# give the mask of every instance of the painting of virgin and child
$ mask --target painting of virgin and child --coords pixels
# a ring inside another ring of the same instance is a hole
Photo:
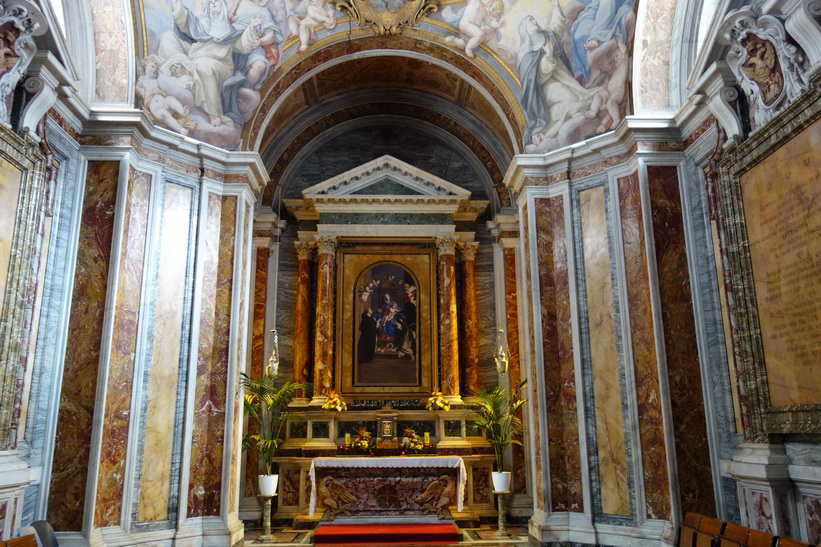
[[[355,344],[355,384],[360,385],[417,385],[419,381],[419,361],[417,347],[417,284],[412,273],[397,263],[382,263],[363,270],[356,284],[355,317],[359,318]]]

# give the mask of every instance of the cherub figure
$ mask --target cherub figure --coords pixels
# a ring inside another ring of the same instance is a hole
[[[455,45],[464,49],[467,56],[471,58],[475,57],[474,50],[483,43],[490,41],[488,36],[495,36],[496,30],[505,26],[505,21],[501,21],[501,13],[497,5],[498,0],[469,0],[460,20],[459,25],[460,36],[449,36],[445,38],[446,43]]]
[[[152,122],[156,122],[187,136],[190,130],[196,128],[196,124],[188,118],[189,108],[181,103],[177,98],[168,95],[160,88],[158,79],[159,71],[159,63],[152,55],[143,59],[142,64],[145,73],[137,79],[136,86],[137,93],[142,99],[142,105]]]
[[[585,114],[586,118],[591,119],[596,118],[603,105],[606,109],[608,116],[597,128],[597,132],[603,132],[615,126],[620,119],[620,113],[619,106],[626,96],[627,88],[628,62],[627,47],[620,36],[617,42],[617,48],[612,55],[613,68],[606,81],[593,97],[590,108]]]
[[[309,0],[307,6],[305,15],[301,17],[297,16],[289,16],[288,21],[289,29],[292,34],[298,34],[300,41],[300,46],[298,50],[301,52],[306,50],[310,42],[315,36],[315,27],[321,24],[327,29],[330,30],[334,28],[336,24],[336,20],[334,14],[333,9],[330,5],[326,6],[325,0]]]

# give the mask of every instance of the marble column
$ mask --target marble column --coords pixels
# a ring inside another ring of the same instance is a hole
[[[462,263],[462,290],[463,304],[464,336],[463,340],[464,344],[465,396],[474,396],[478,392],[480,385],[478,329],[476,295],[475,256],[478,248],[479,242],[460,242],[458,246]]]
[[[438,264],[440,327],[440,352],[441,388],[444,395],[451,403],[461,404],[459,385],[459,366],[458,333],[456,302],[455,271],[455,251],[457,238],[450,236],[436,237],[436,242],[439,260]]]
[[[337,240],[335,236],[317,236],[316,241],[318,252],[316,316],[315,329],[314,365],[314,397],[311,404],[323,404],[332,388],[333,346],[334,339],[333,330],[334,303],[335,259]]]
[[[310,340],[309,335],[310,331],[309,326],[310,271],[315,243],[308,241],[298,241],[293,243],[297,251],[298,264],[294,333],[294,355],[293,374],[295,382],[304,383],[308,380],[308,371]],[[307,402],[303,393],[297,402]]]

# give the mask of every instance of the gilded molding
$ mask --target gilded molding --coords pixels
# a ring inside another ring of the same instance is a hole
[[[404,27],[416,27],[424,16],[436,12],[438,7],[435,1],[427,0],[338,0],[335,4],[337,11],[348,13],[353,21],[360,27],[370,25],[375,35],[396,35],[401,33]]]

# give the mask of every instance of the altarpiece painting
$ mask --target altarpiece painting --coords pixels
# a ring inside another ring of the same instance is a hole
[[[342,249],[340,258],[339,309],[338,323],[341,333],[338,342],[337,379],[342,393],[359,396],[414,395],[429,393],[433,389],[435,365],[434,343],[436,330],[434,285],[435,273],[435,249],[406,249],[385,247],[375,251],[372,247]]]

